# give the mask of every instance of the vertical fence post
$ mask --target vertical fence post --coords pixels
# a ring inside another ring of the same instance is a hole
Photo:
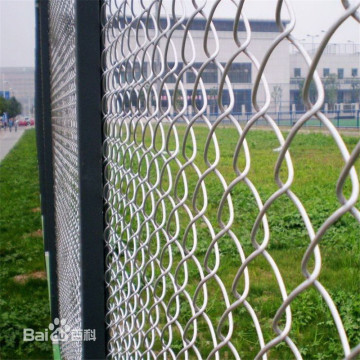
[[[80,246],[82,321],[83,329],[96,330],[96,341],[83,341],[83,359],[102,359],[106,358],[105,349],[105,283],[104,247],[103,232],[104,228],[103,217],[102,138],[101,93],[101,35],[100,12],[101,1],[76,0],[75,5],[76,31],[76,57],[77,77],[76,81],[77,97],[78,141],[79,156]]]
[[[37,0],[35,5],[36,25],[36,100],[36,133],[39,169],[39,178],[41,193],[41,208],[43,224],[44,250],[45,249],[50,301],[51,317],[52,321],[59,316],[58,307],[56,260],[56,244],[55,225],[54,202],[54,191],[52,139],[51,109],[50,88],[50,66],[49,43],[48,8],[48,0]]]

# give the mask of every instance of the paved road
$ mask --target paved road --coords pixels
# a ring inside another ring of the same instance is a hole
[[[0,130],[0,161],[2,161],[19,139],[21,137],[25,130],[24,128],[18,128],[18,130],[16,133],[13,128],[11,133],[8,128],[6,131],[3,129]]]

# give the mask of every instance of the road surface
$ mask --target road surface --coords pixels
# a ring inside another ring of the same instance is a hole
[[[22,135],[26,129],[22,128],[18,127],[18,129],[16,133],[13,128],[11,133],[8,128],[6,131],[4,129],[0,129],[0,162],[3,160],[8,153],[13,147]]]

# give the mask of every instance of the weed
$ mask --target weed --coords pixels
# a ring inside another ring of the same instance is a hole
[[[43,359],[51,357],[51,344],[47,342],[22,342],[24,328],[31,328],[37,331],[43,331],[48,325],[50,321],[47,285],[45,278],[32,278],[32,274],[45,271],[43,249],[43,242],[38,231],[41,226],[40,212],[34,209],[39,209],[39,193],[37,163],[35,144],[35,130],[28,130],[23,136],[19,142],[6,158],[0,164],[0,229],[1,233],[0,252],[1,259],[0,276],[0,306],[1,310],[0,321],[0,358],[5,359]],[[18,278],[28,278],[27,281],[21,282],[15,280]]]

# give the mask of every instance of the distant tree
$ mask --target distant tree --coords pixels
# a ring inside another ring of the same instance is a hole
[[[277,112],[279,111],[278,106],[279,103],[281,103],[282,94],[282,90],[281,86],[277,85],[273,87],[273,92],[272,90],[271,97],[273,98],[275,107],[275,111]]]
[[[215,113],[216,113],[218,98],[218,90],[216,87],[212,87],[212,88],[206,90],[208,102],[208,104],[210,107],[210,113],[214,114]]]
[[[174,94],[174,100],[173,98],[174,104],[173,103],[175,109],[176,108],[177,111],[181,111],[184,106],[184,101],[181,90],[179,89],[178,88]]]
[[[149,105],[154,106],[156,105],[156,101],[155,96],[153,91],[151,91],[149,92],[150,87],[147,83],[139,92],[138,96],[137,97],[137,103],[133,103],[134,106],[138,106],[140,110],[141,109],[143,110],[148,106],[147,100],[148,102],[148,98],[150,95],[150,103]],[[154,90],[154,86],[153,85],[152,90]],[[146,93],[146,97],[145,95]]]
[[[353,76],[351,80],[352,96],[352,103],[360,102],[360,78],[355,76]]]
[[[312,80],[310,84],[309,93],[309,97],[311,102],[314,103],[316,102],[317,96],[317,91],[316,86],[313,80]],[[302,100],[303,93],[303,90],[305,82],[305,79],[301,79],[298,84],[299,88],[300,96]]]
[[[337,75],[332,73],[327,76],[324,81],[325,95],[325,101],[329,106],[329,110],[333,110],[334,106],[337,101],[338,83],[338,79]]]
[[[11,97],[8,101],[7,111],[8,113],[9,118],[10,118],[14,117],[22,112],[22,107],[15,97]]]
[[[4,97],[0,96],[0,115],[1,117],[3,113],[9,111],[7,110],[8,106],[8,102]]]

